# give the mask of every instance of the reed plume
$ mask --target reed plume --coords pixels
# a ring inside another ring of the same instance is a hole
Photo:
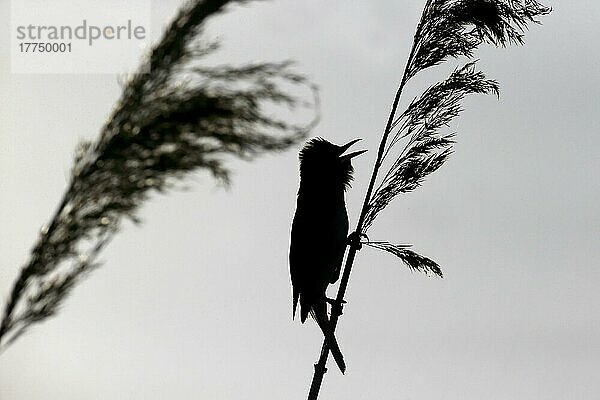
[[[455,134],[443,131],[462,111],[460,103],[466,95],[477,93],[499,95],[498,82],[486,78],[484,74],[477,70],[475,61],[470,61],[463,66],[455,69],[447,79],[431,86],[409,104],[405,111],[398,114],[397,109],[403,90],[408,81],[423,70],[438,65],[451,58],[472,58],[474,50],[483,43],[504,47],[510,44],[523,44],[524,33],[530,23],[539,23],[538,17],[548,14],[552,10],[534,0],[427,0],[414,37],[412,46],[380,143],[377,156],[357,225],[346,259],[343,274],[331,314],[332,331],[337,326],[351,270],[358,250],[364,245],[388,252],[400,258],[410,269],[442,277],[442,270],[436,262],[409,249],[407,245],[395,244],[385,241],[369,241],[367,233],[379,214],[399,195],[416,189],[422,184],[426,177],[440,168],[450,155],[455,141]],[[309,400],[317,400],[325,372],[329,350],[325,340],[314,373],[308,396]],[[384,161],[395,154],[396,158],[380,180],[379,173]]]
[[[264,153],[284,150],[305,138],[315,121],[300,125],[291,124],[272,115],[273,106],[295,107],[310,104],[290,92],[290,87],[301,86],[316,94],[314,87],[303,76],[293,72],[289,62],[251,64],[239,66],[201,66],[202,58],[216,49],[217,44],[206,42],[201,35],[205,21],[221,12],[228,3],[246,3],[239,0],[198,0],[184,5],[139,68],[138,72],[126,78],[121,96],[96,140],[81,143],[77,149],[67,189],[50,222],[41,229],[40,235],[10,292],[0,323],[0,348],[5,348],[33,325],[53,316],[78,282],[99,266],[98,255],[119,229],[124,218],[139,222],[136,212],[152,192],[163,192],[172,187],[173,182],[199,170],[209,171],[219,182],[228,183],[230,174],[225,164],[228,155],[250,160]]]

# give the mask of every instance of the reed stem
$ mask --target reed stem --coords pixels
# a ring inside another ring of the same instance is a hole
[[[432,0],[427,0],[425,7],[415,34],[410,54],[405,67],[402,80],[396,93],[382,138],[379,145],[378,153],[363,204],[355,232],[354,240],[350,243],[350,248],[346,260],[342,277],[336,298],[335,304],[332,308],[330,323],[331,330],[335,332],[338,320],[342,310],[342,305],[349,280],[352,268],[357,252],[360,248],[360,237],[363,232],[364,221],[368,210],[373,190],[382,162],[388,138],[390,133],[401,95],[408,78],[408,73],[414,57],[416,49],[417,40],[420,35],[425,14]],[[327,370],[326,365],[329,353],[329,349],[326,340],[324,340],[319,360],[315,366],[314,374],[308,396],[308,400],[317,400],[324,375]]]

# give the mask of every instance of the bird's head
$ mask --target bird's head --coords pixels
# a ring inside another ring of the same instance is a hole
[[[308,141],[300,152],[300,168],[301,184],[317,185],[326,188],[344,189],[348,187],[352,178],[353,168],[351,164],[351,159],[367,151],[363,150],[345,154],[346,150],[361,139],[355,139],[342,146],[336,145],[322,138],[318,137]]]

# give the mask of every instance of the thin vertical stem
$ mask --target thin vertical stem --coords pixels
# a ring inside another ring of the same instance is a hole
[[[410,54],[406,64],[401,83],[396,93],[383,135],[379,145],[378,153],[363,204],[355,232],[355,239],[351,242],[349,251],[346,260],[342,277],[336,298],[336,302],[332,308],[330,323],[330,328],[334,333],[339,318],[352,267],[357,253],[360,247],[360,238],[371,198],[374,186],[385,152],[387,140],[391,131],[394,118],[403,89],[408,79],[408,74],[417,48],[417,44],[422,28],[424,17],[430,5],[433,0],[428,0],[425,5],[422,15],[415,34]],[[324,375],[327,370],[326,365],[329,353],[329,349],[326,340],[324,340],[319,361],[314,365],[315,369],[311,385],[308,396],[308,400],[317,400]]]

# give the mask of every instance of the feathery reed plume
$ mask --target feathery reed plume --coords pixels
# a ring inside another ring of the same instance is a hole
[[[135,212],[154,190],[161,192],[170,187],[170,182],[198,169],[208,170],[220,182],[227,183],[230,176],[222,158],[231,155],[249,160],[262,153],[283,150],[303,139],[316,120],[303,126],[291,124],[267,114],[265,108],[275,105],[289,107],[308,104],[281,88],[297,85],[314,88],[304,77],[291,71],[289,62],[253,64],[239,67],[223,66],[202,68],[197,61],[217,47],[214,43],[202,45],[197,42],[205,21],[221,11],[229,3],[245,3],[239,0],[199,0],[184,5],[140,68],[124,85],[122,95],[96,141],[81,143],[76,152],[68,188],[50,223],[43,228],[28,261],[22,269],[9,295],[0,324],[0,345],[4,348],[26,331],[30,326],[55,314],[69,293],[80,280],[98,266],[97,256],[117,231],[123,218],[138,222]]]
[[[418,254],[413,251],[408,249],[409,245],[397,244],[393,244],[383,241],[369,241],[362,243],[368,246],[389,252],[399,258],[408,266],[410,270],[424,273],[424,274],[428,275],[432,273],[442,278],[443,274],[439,265],[432,260],[428,258]]]
[[[539,23],[538,17],[550,13],[551,9],[533,0],[427,0],[415,34],[412,46],[399,87],[396,92],[391,111],[378,149],[378,153],[355,232],[352,237],[337,295],[331,313],[330,327],[334,331],[339,318],[351,270],[356,254],[363,244],[386,251],[399,257],[410,269],[443,277],[441,269],[435,262],[408,249],[406,245],[395,245],[388,242],[361,241],[379,213],[398,195],[416,189],[428,175],[437,170],[451,154],[455,134],[440,131],[461,112],[460,102],[468,93],[499,94],[498,82],[486,79],[483,73],[476,70],[474,62],[470,62],[454,71],[449,78],[430,87],[419,97],[411,102],[407,109],[397,117],[396,111],[405,84],[420,71],[439,64],[450,58],[464,57],[471,58],[475,49],[484,42],[497,46],[523,43],[523,35],[529,23]],[[309,400],[317,400],[325,372],[329,350],[324,340],[320,357],[315,369],[308,397]],[[408,137],[407,142],[375,190],[375,184],[384,160],[392,154],[391,150]],[[388,143],[388,138],[395,131]]]
[[[393,163],[370,199],[363,227],[364,231],[368,230],[379,212],[385,208],[395,196],[401,193],[405,193],[416,189],[428,175],[437,170],[445,161],[451,153],[455,134],[442,134],[441,129],[449,124],[462,110],[460,102],[468,93],[499,94],[499,88],[497,82],[485,79],[483,73],[475,71],[475,62],[471,62],[453,72],[449,78],[430,87],[417,99],[413,100],[404,112],[392,123],[392,127],[400,126],[387,145],[382,161],[388,157],[392,148],[405,138],[409,138],[403,150]]]

